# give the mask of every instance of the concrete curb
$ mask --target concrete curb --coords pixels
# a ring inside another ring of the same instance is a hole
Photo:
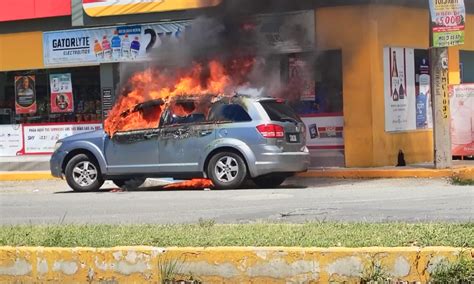
[[[344,178],[353,179],[376,178],[443,178],[458,177],[464,179],[474,179],[474,166],[467,166],[465,167],[459,167],[451,169],[438,169],[416,168],[340,168],[333,168],[313,170],[299,174],[296,176],[308,178]],[[13,172],[0,172],[0,181],[17,181],[40,180],[48,180],[55,179],[50,173],[49,171],[15,171]]]
[[[453,260],[461,254],[472,256],[474,250],[449,247],[406,247],[386,248],[382,247],[360,248],[299,248],[277,247],[237,247],[189,248],[125,247],[103,248],[55,248],[33,247],[0,247],[0,282],[13,283],[47,282],[80,283],[102,282],[111,283],[160,283],[160,267],[176,264],[181,272],[175,278],[182,279],[192,277],[206,283],[327,283],[331,281],[352,283],[360,279],[366,269],[373,267],[374,263],[381,264],[386,273],[390,274],[393,280],[427,282],[430,273],[436,265],[445,260]]]

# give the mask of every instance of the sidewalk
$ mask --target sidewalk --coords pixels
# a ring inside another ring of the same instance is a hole
[[[474,161],[453,161],[453,169],[435,169],[432,164],[424,164],[412,165],[404,167],[388,167],[366,168],[318,168],[312,169],[305,173],[298,174],[299,177],[306,178],[335,178],[358,179],[383,178],[443,178],[458,177],[464,179],[474,179]],[[0,181],[15,180],[29,180],[54,179],[48,170],[41,171],[16,170],[18,171],[0,171]]]

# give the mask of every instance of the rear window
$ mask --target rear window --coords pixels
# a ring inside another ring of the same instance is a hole
[[[249,115],[243,107],[237,104],[217,104],[211,109],[208,120],[213,121],[226,121],[239,122],[243,122],[252,121]]]
[[[294,121],[301,122],[301,120],[298,115],[294,112],[292,108],[286,104],[274,101],[262,101],[261,104],[267,113],[271,120],[276,121]]]

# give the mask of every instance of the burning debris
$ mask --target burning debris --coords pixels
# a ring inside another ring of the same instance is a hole
[[[214,186],[211,180],[207,179],[193,179],[191,180],[169,184],[164,186],[163,188],[166,189],[190,189],[213,188]]]

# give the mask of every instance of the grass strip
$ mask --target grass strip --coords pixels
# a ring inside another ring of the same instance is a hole
[[[0,226],[0,246],[20,246],[73,247],[80,246],[101,247],[141,245],[165,247],[176,246],[180,247],[189,246],[291,246],[314,247],[332,247],[336,246],[353,247],[383,246],[387,247],[404,246],[441,246],[474,247],[474,223],[346,223],[324,222],[297,224],[269,223],[219,225],[210,220],[201,220],[198,224],[180,225],[6,225]]]

